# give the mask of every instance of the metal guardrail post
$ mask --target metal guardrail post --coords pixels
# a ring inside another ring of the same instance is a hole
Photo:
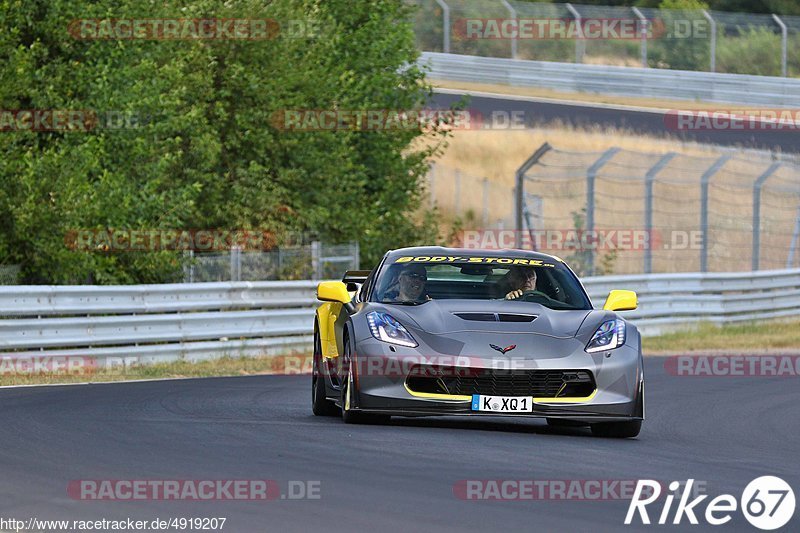
[[[442,0],[436,0],[437,4],[442,8],[443,16],[443,53],[450,53],[450,9],[448,5]]]
[[[590,234],[594,231],[595,192],[595,184],[597,173],[614,155],[621,150],[617,147],[612,147],[605,152],[591,165],[587,171],[587,185],[586,208],[586,227],[585,231]],[[594,275],[594,250],[590,248],[587,253],[588,259],[588,276]]]
[[[708,233],[708,203],[710,179],[732,156],[728,154],[723,155],[712,164],[701,177],[701,218],[700,222],[702,243],[700,259],[701,267],[701,272],[707,272]]]
[[[510,39],[511,53],[511,59],[517,59],[518,55],[518,47],[519,27],[517,27],[517,38]],[[517,20],[517,13],[515,9],[509,4],[507,0],[501,0],[501,2],[506,9],[508,10],[510,18],[513,20]]]
[[[351,246],[353,258],[352,266],[353,264],[353,270],[360,270],[360,246],[359,241],[354,241]]]
[[[649,275],[652,271],[652,252],[653,240],[652,236],[653,226],[653,188],[655,177],[676,155],[673,151],[666,154],[648,170],[645,176],[645,228],[647,235],[648,243],[645,249],[644,264],[644,272]]]
[[[578,10],[570,3],[565,3],[565,7],[569,10],[575,20],[578,36],[575,43],[575,63],[582,63],[585,50],[585,43],[582,25],[582,18]]]
[[[773,18],[780,28],[782,33],[782,39],[781,64],[782,76],[785,77],[787,76],[787,52],[788,30],[786,25],[776,14],[772,14]]]
[[[636,6],[631,9],[638,18],[640,22],[640,30],[641,36],[640,47],[642,67],[646,68],[648,67],[647,58],[648,54],[647,49],[647,40],[648,20]]]
[[[710,25],[710,72],[716,72],[716,49],[717,33],[716,22],[708,11],[702,8],[702,13]]]
[[[519,167],[515,174],[515,182],[516,184],[514,192],[515,200],[515,247],[520,249],[522,244],[523,218],[524,202],[523,198],[525,173],[535,164],[536,164],[543,155],[552,148],[546,141]]]
[[[753,233],[752,240],[752,271],[759,270],[760,256],[760,223],[761,201],[761,193],[764,182],[781,166],[781,163],[773,163],[767,170],[756,179],[753,190],[753,216],[752,229]]]

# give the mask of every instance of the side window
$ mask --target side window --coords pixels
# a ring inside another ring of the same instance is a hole
[[[367,300],[367,296],[369,292],[373,282],[377,269],[373,269],[365,281],[357,295],[356,302],[363,302]]]

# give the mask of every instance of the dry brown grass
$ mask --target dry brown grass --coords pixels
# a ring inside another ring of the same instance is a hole
[[[748,110],[747,106],[731,104],[713,103],[691,100],[650,98],[627,96],[617,96],[578,92],[565,92],[542,88],[513,86],[497,84],[466,82],[434,79],[429,81],[436,87],[469,91],[476,91],[519,96],[569,100],[584,102],[646,107],[675,110]]]
[[[614,146],[631,150],[656,153],[676,152],[704,157],[712,157],[718,153],[711,148],[696,144],[645,136],[621,130],[598,128],[588,130],[563,126],[520,130],[466,130],[454,132],[443,155],[433,162],[440,167],[459,171],[474,176],[487,177],[493,181],[513,187],[514,174],[518,167],[540,146],[545,142],[561,150],[570,151],[600,152]]]

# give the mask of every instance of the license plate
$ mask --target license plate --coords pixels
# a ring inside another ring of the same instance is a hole
[[[475,411],[508,412],[532,412],[533,408],[533,397],[513,397],[499,396],[473,395],[471,409]]]

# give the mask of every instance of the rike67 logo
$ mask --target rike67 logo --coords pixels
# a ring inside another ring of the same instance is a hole
[[[717,496],[706,503],[704,513],[701,505],[708,495],[699,495],[690,500],[694,479],[690,479],[684,484],[674,481],[669,484],[670,494],[666,495],[660,514],[652,518],[661,526],[667,524],[680,525],[684,518],[691,524],[695,525],[699,524],[698,516],[705,519],[706,523],[715,526],[726,524],[732,520],[738,508],[751,525],[762,530],[775,530],[787,524],[794,514],[796,504],[794,492],[788,483],[779,477],[771,476],[762,476],[751,481],[745,488],[739,500],[729,493]],[[627,526],[634,523],[636,516],[644,524],[651,525],[651,518],[648,512],[648,506],[660,499],[662,490],[659,481],[639,479],[624,522]],[[673,503],[677,498],[678,502],[673,512]],[[682,486],[684,491],[678,493]]]

